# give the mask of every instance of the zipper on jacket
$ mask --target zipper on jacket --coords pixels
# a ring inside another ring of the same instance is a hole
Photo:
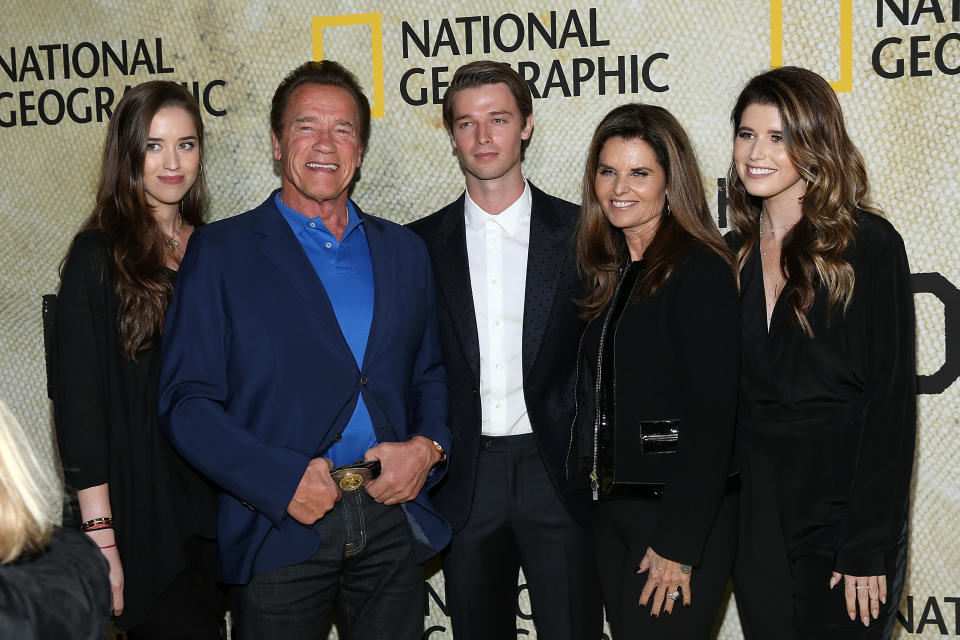
[[[601,331],[597,360],[595,392],[596,396],[595,409],[593,452],[592,466],[590,476],[593,500],[599,500],[598,455],[598,439],[602,410],[602,374],[604,349],[611,315],[620,290],[624,280],[624,276],[629,265],[621,268],[618,274],[618,279],[606,313]]]

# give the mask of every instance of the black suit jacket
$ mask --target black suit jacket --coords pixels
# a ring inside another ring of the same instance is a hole
[[[583,327],[573,300],[583,295],[577,271],[573,240],[580,207],[545,193],[531,184],[532,204],[523,321],[523,346],[522,359],[525,401],[538,448],[556,490],[572,517],[584,523],[588,518],[589,493],[569,491],[565,479],[565,462],[574,408],[574,380],[578,343]],[[408,225],[423,238],[429,250],[436,277],[440,333],[450,388],[449,425],[454,436],[449,471],[430,496],[434,505],[448,519],[456,533],[465,523],[472,505],[481,430],[480,354],[467,251],[464,207],[465,195],[433,214]]]

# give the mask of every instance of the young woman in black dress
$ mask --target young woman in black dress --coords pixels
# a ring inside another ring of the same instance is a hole
[[[863,159],[847,135],[838,99],[825,79],[806,69],[783,66],[750,79],[733,109],[734,147],[728,182],[733,232],[729,233],[741,295],[742,362],[738,433],[742,479],[741,530],[735,577],[738,605],[746,639],[835,638],[887,638],[891,635],[905,570],[907,504],[913,456],[916,414],[914,308],[903,239],[867,200],[868,182]]]
[[[215,577],[215,491],[170,447],[157,425],[157,381],[161,332],[176,273],[193,228],[203,220],[206,201],[202,167],[203,127],[197,103],[189,92],[174,82],[150,81],[128,91],[117,106],[108,126],[96,206],[75,238],[64,263],[55,319],[54,396],[55,419],[67,486],[77,491],[82,529],[93,539],[109,562],[115,624],[131,638],[218,638],[223,599]]]

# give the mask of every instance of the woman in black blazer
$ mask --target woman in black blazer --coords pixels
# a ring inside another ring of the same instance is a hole
[[[637,638],[702,639],[709,635],[730,573],[736,541],[737,504],[729,474],[735,415],[738,357],[737,292],[729,265],[730,253],[711,219],[692,147],[684,130],[670,113],[657,106],[631,104],[616,108],[599,123],[591,143],[582,188],[583,209],[577,237],[577,253],[588,296],[579,303],[588,325],[581,341],[578,380],[578,412],[572,429],[568,473],[574,489],[591,489],[597,504],[594,515],[594,538],[603,596],[614,639]]]
[[[913,300],[904,245],[897,231],[867,203],[868,184],[863,160],[846,133],[838,99],[825,79],[806,69],[785,66],[759,75],[748,82],[733,109],[734,151],[728,178],[731,218],[734,228],[728,239],[734,250],[742,302],[742,379],[737,437],[743,483],[741,537],[735,576],[739,612],[747,639],[836,638],[887,638],[891,635],[905,571],[907,505],[913,456],[916,408]]]

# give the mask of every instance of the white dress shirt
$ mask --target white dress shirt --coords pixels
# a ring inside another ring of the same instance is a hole
[[[481,431],[483,435],[494,436],[518,435],[532,432],[524,399],[522,361],[522,331],[531,213],[531,192],[527,182],[520,197],[501,213],[492,216],[483,210],[466,194],[465,203],[466,240],[472,291],[479,339],[482,419]]]

